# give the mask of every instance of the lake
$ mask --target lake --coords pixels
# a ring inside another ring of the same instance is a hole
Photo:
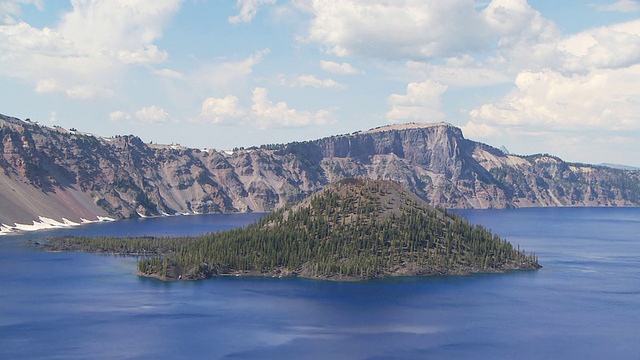
[[[261,214],[209,215],[130,220],[0,238],[0,359],[148,359],[152,358],[209,359],[538,359],[639,359],[640,347],[640,208],[550,208],[539,209],[455,211],[475,223],[482,224],[517,246],[536,253],[543,268],[537,271],[502,274],[387,279],[355,283],[343,283],[297,279],[246,278],[217,278],[195,282],[164,282],[135,276],[136,258],[131,257],[73,253],[45,253],[24,243],[55,234],[114,235],[165,235],[196,234],[241,226],[259,218]]]

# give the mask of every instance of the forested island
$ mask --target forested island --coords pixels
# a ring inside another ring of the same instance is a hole
[[[155,237],[117,238],[58,237],[49,239],[47,249],[54,251],[77,251],[145,255],[138,262],[138,275],[155,277],[164,280],[193,280],[224,275],[270,276],[277,277],[289,276],[333,280],[362,280],[380,277],[463,274],[506,271],[515,269],[532,270],[540,268],[535,254],[528,254],[515,248],[508,242],[479,225],[472,225],[458,215],[433,207],[395,182],[365,179],[345,179],[329,186],[293,207],[274,211],[248,227],[191,237],[159,238]]]

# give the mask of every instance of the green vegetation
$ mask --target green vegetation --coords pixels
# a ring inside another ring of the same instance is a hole
[[[293,208],[275,211],[248,227],[194,237],[172,238],[135,238],[123,239],[66,237],[51,240],[52,249],[63,249],[132,254],[156,254],[141,258],[138,264],[138,274],[166,279],[199,279],[217,275],[232,274],[291,276],[340,280],[409,275],[464,274],[478,272],[497,272],[512,269],[536,269],[540,267],[534,254],[528,255],[515,249],[510,243],[480,226],[473,226],[459,216],[431,207],[395,182],[354,179],[348,179],[329,186]]]

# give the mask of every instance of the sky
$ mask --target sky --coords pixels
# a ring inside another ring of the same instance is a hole
[[[219,149],[310,140],[392,124],[412,122],[446,122],[461,128],[466,138],[521,154],[549,153],[570,162],[640,165],[640,0],[270,0],[0,0],[0,113],[49,125],[56,125],[102,136],[134,134],[149,142]]]

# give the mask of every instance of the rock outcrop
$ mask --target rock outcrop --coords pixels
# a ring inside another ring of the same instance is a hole
[[[104,138],[0,115],[0,224],[30,223],[43,217],[61,221],[95,220],[99,216],[118,218],[179,214],[269,211],[297,201],[339,179],[356,177],[395,180],[431,204],[449,208],[498,208],[544,206],[640,206],[640,172],[591,165],[567,163],[550,155],[515,156],[505,154],[496,148],[464,138],[460,129],[445,123],[396,125],[311,141],[224,151],[191,149],[186,147],[146,144],[133,135]]]

